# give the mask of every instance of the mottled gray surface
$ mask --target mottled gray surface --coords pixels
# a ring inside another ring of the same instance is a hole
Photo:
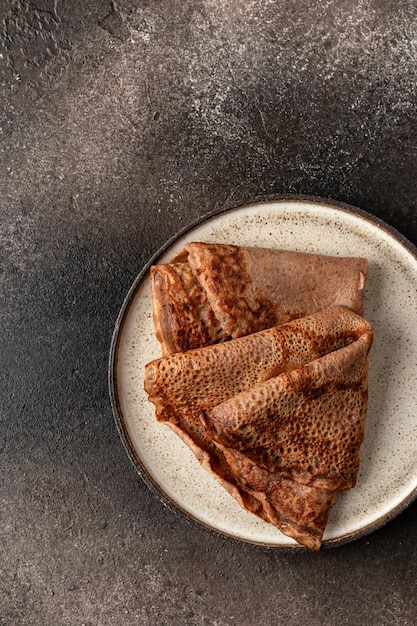
[[[417,110],[417,9],[414,1],[369,0],[256,1],[220,0],[183,1],[7,0],[0,1],[2,92],[0,195],[1,225],[1,404],[2,434],[0,623],[6,625],[218,625],[411,625],[417,622],[417,558],[416,503],[385,527],[350,545],[313,554],[270,551],[224,540],[164,508],[133,471],[116,433],[107,395],[107,360],[112,329],[125,294],[144,262],[173,233],[205,213],[275,194],[298,193],[334,197],[380,216],[417,244]]]

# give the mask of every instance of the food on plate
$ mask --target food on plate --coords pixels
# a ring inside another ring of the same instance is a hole
[[[196,278],[189,264],[184,262],[177,262],[152,266],[150,272],[152,286],[153,316],[156,333],[164,356],[230,339],[230,335],[222,329],[207,299],[207,295]]]
[[[372,339],[372,328],[361,316],[342,306],[337,305],[277,326],[212,345],[181,352],[152,361],[145,367],[145,389],[155,407],[157,420],[168,424],[190,447],[204,467],[214,474],[243,507],[276,526],[285,533],[313,550],[318,550],[336,490],[351,487],[356,475],[367,397],[367,358]],[[348,403],[349,410],[342,409],[340,417],[331,412],[324,420],[325,428],[319,426],[321,411],[334,408],[341,401]],[[346,440],[344,436],[346,425],[354,425],[355,435]],[[315,455],[325,445],[322,472]],[[273,411],[274,406],[291,418],[288,423]],[[291,415],[292,406],[298,407],[295,415]],[[310,450],[309,441],[315,444]]]
[[[317,552],[320,548],[322,538],[336,493],[304,485],[283,477],[279,474],[269,472],[257,465],[246,456],[239,452],[230,448],[224,448],[223,452],[234,477],[245,490],[253,496],[262,506],[260,517],[274,525],[285,534],[293,538],[300,544]]]
[[[368,271],[367,259],[352,257],[340,257],[255,247],[242,247],[225,244],[193,242],[185,245],[183,250],[170,263],[155,265],[150,270],[153,304],[153,314],[157,338],[160,342],[163,356],[224,341],[246,335],[293,320],[332,306],[344,306],[362,316],[364,305],[364,292]]]
[[[370,326],[356,341],[305,364],[260,383],[216,406],[204,417],[210,438],[221,445],[237,450],[261,467],[302,484],[332,491],[347,490],[355,485],[360,459],[360,448],[363,440],[368,390],[368,357],[373,335]]]

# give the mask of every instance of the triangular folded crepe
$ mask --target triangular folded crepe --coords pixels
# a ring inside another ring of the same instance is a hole
[[[212,439],[222,445],[242,453],[262,468],[305,485],[332,491],[351,489],[355,485],[360,459],[360,448],[363,440],[368,390],[368,356],[372,341],[372,332],[370,328],[354,342],[320,358],[256,385],[213,408],[204,418]]]
[[[193,242],[185,245],[184,249],[171,263],[156,265],[150,269],[153,301],[153,313],[157,337],[161,344],[163,356],[242,336],[296,319],[332,306],[345,306],[362,316],[364,289],[368,271],[367,260],[362,258],[338,257],[262,248]]]
[[[259,464],[257,459],[239,455],[239,450],[223,449],[221,441],[214,443],[208,435],[204,424],[210,423],[211,410],[218,405],[284,372],[289,372],[305,364],[356,342],[365,334],[371,332],[369,324],[356,314],[342,307],[333,307],[286,324],[222,343],[158,359],[148,364],[145,371],[145,388],[155,406],[157,418],[172,427],[192,449],[204,467],[213,473],[228,490],[244,507],[276,525],[287,534],[313,549],[318,549],[333,497],[333,493],[294,481],[292,476],[273,472]]]

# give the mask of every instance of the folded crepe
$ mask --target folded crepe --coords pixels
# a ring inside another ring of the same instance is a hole
[[[153,302],[153,314],[156,332],[164,356],[246,335],[293,320],[332,306],[345,306],[362,316],[364,303],[364,291],[368,270],[367,260],[362,258],[338,257],[262,248],[193,242],[185,245],[184,250],[169,263],[152,266],[150,271]]]
[[[243,454],[262,468],[305,485],[331,491],[347,490],[355,485],[360,459],[360,448],[363,441],[368,389],[368,356],[372,341],[372,331],[368,328],[362,336],[352,343],[313,361],[260,383],[213,408],[204,418],[211,439]]]
[[[145,389],[154,405],[157,419],[168,424],[191,448],[203,466],[215,475],[222,484],[240,503],[243,507],[275,525],[288,535],[312,549],[318,549],[334,497],[334,483],[327,482],[324,490],[320,482],[298,480],[301,471],[291,473],[287,466],[277,471],[273,464],[267,465],[263,458],[257,459],[257,453],[230,443],[230,432],[222,421],[216,422],[215,407],[285,372],[291,372],[306,364],[356,343],[364,336],[372,332],[369,324],[358,315],[343,307],[332,307],[320,312],[272,328],[214,345],[188,351],[152,361],[145,367]]]

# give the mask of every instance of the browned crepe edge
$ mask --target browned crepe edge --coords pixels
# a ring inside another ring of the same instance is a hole
[[[221,328],[213,313],[204,291],[192,272],[189,264],[184,261],[174,263],[151,266],[150,272],[152,301],[152,312],[156,336],[161,346],[162,355],[166,356],[196,348],[214,344],[230,338]]]

